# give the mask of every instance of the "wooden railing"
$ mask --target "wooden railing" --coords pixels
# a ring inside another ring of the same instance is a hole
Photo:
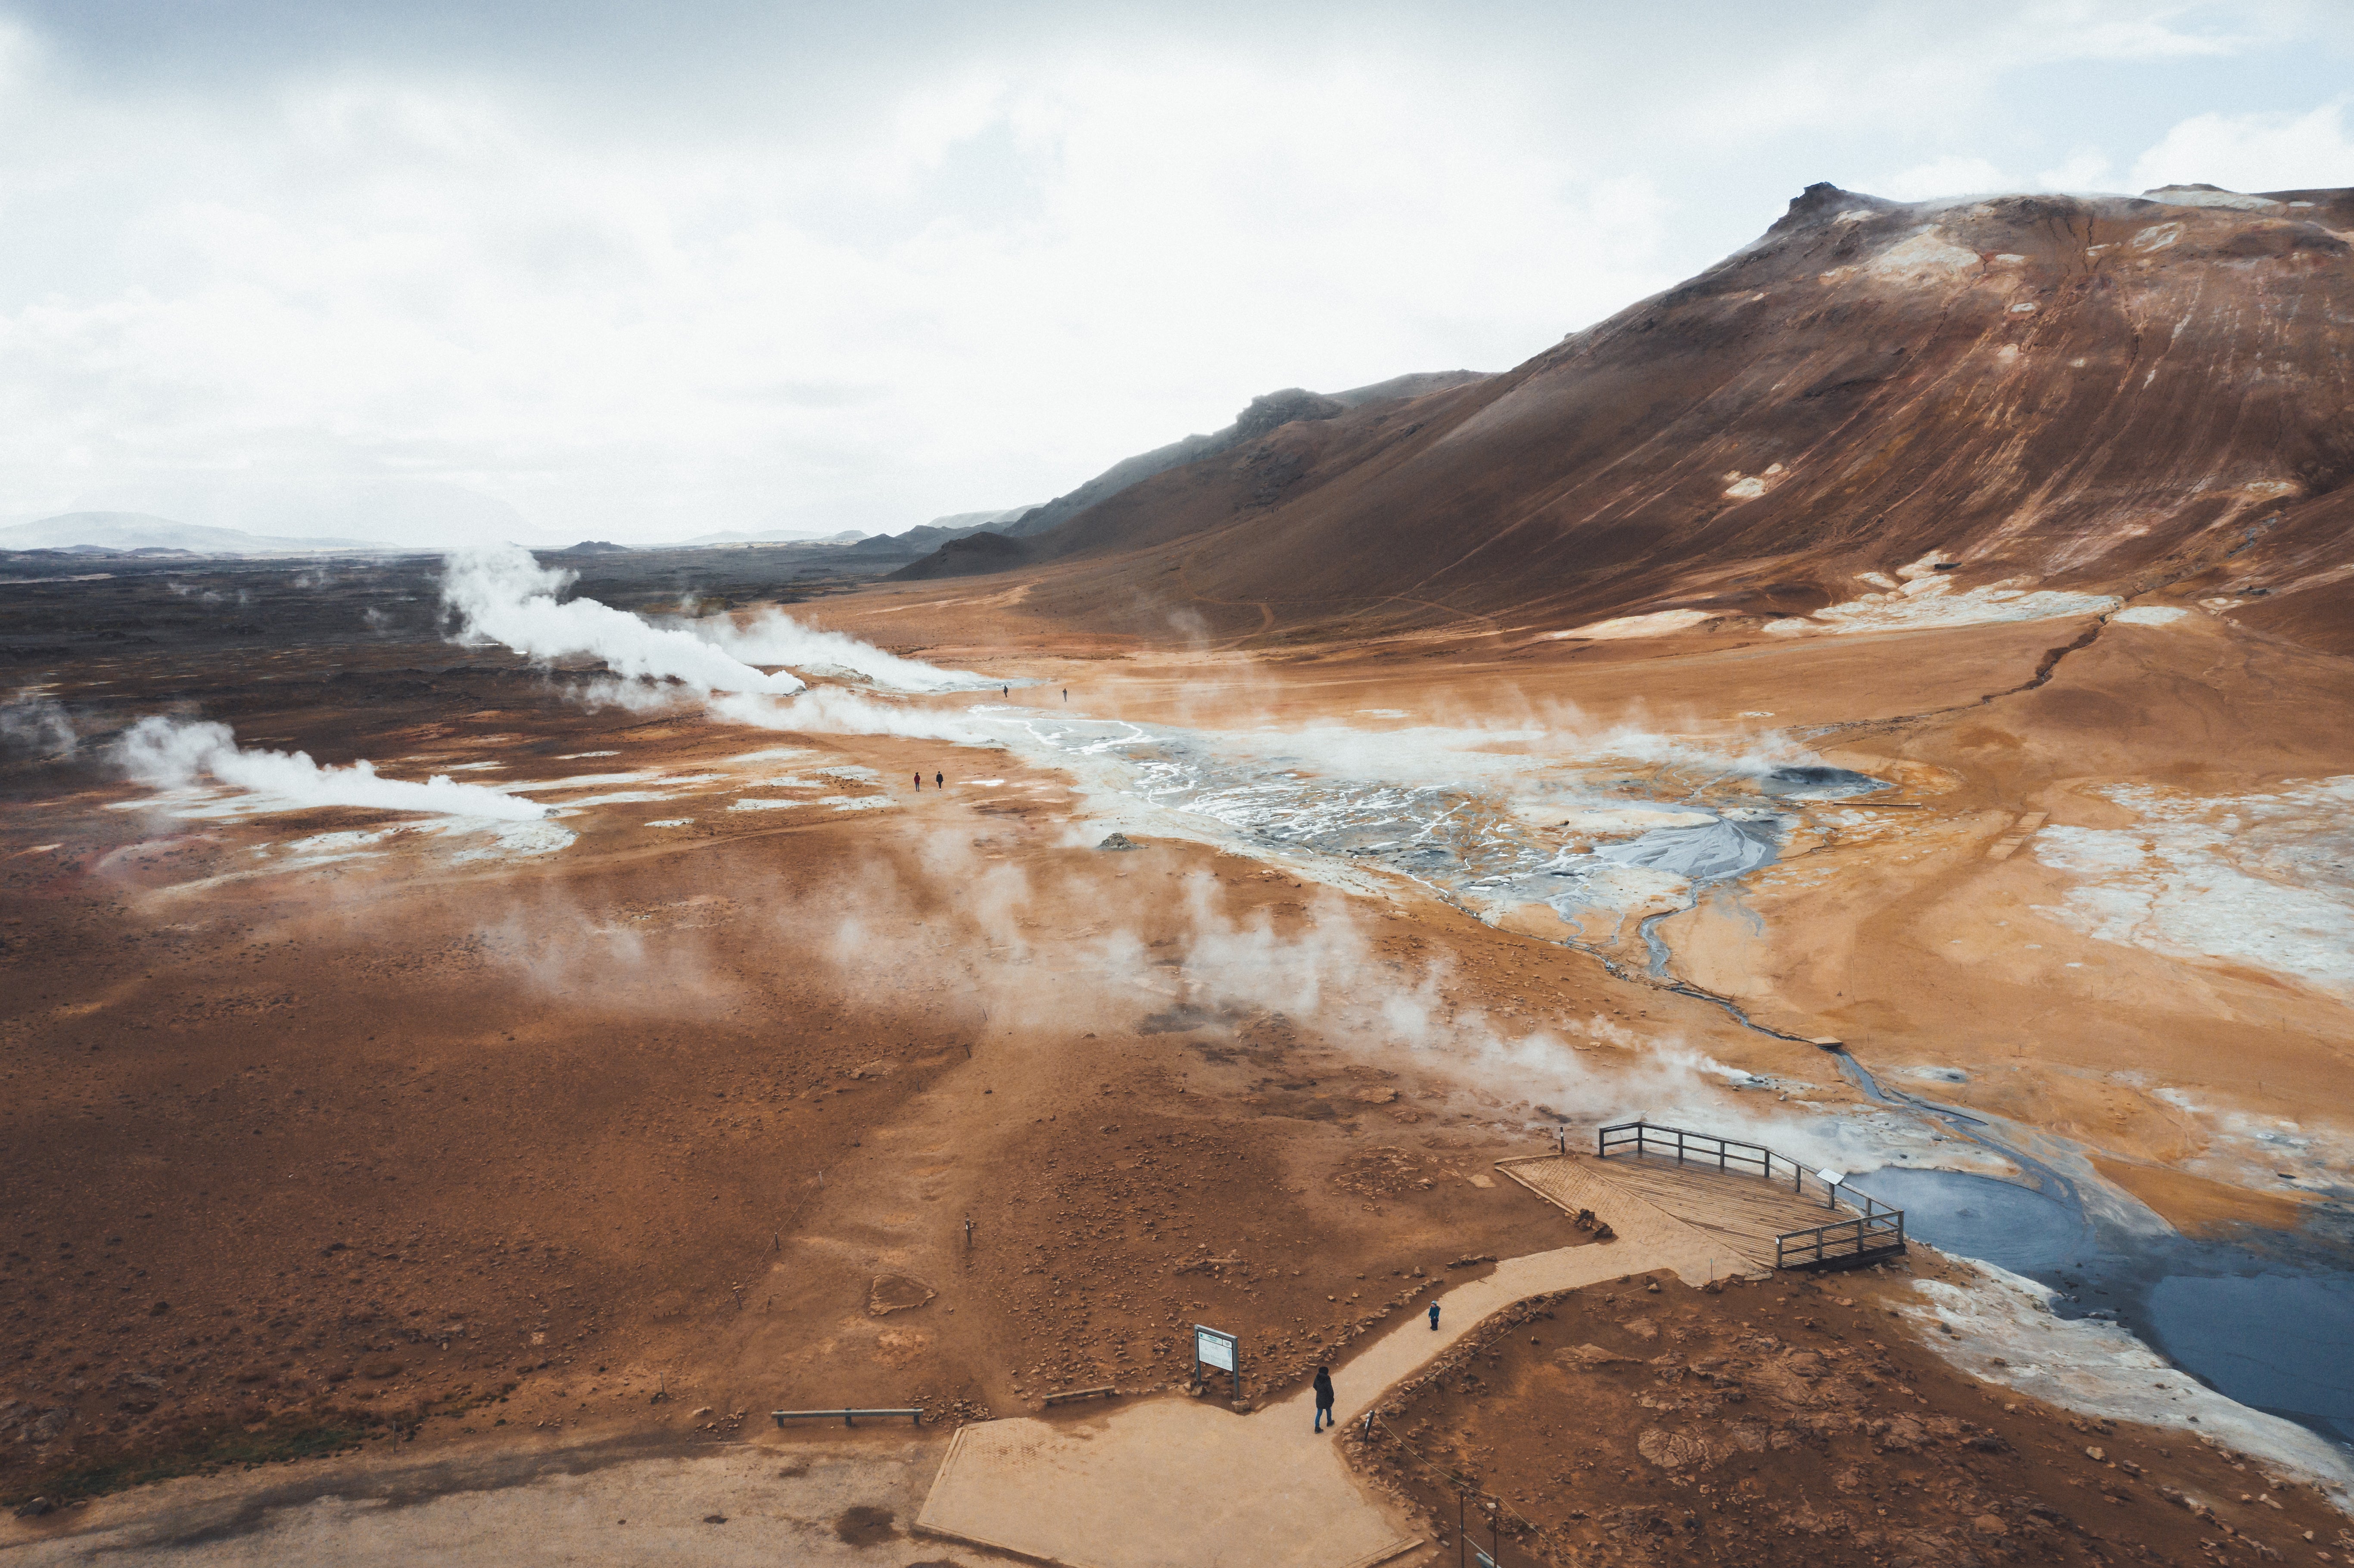
[[[1905,1245],[1903,1211],[1886,1206],[1845,1183],[1827,1184],[1817,1172],[1764,1146],[1641,1121],[1606,1127],[1597,1131],[1597,1156],[1672,1158],[1679,1163],[1755,1176],[1779,1184],[1787,1180],[1794,1194],[1811,1202],[1819,1193],[1825,1210],[1844,1215],[1820,1225],[1781,1234],[1776,1238],[1776,1267],[1815,1267],[1903,1251]]]

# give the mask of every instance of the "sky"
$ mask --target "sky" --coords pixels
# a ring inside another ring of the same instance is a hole
[[[896,531],[944,514],[1045,501],[1127,455],[1226,424],[1252,396],[1290,385],[1333,391],[1411,371],[1505,368],[1746,244],[1815,180],[1895,198],[2030,189],[2128,191],[2193,180],[2244,190],[2354,185],[2354,5],[2340,0],[2221,5],[2028,3],[1342,4],[625,4],[619,0],[0,0],[0,524],[80,510],[127,510],[273,535],[359,536],[399,544],[653,542],[725,531]]]

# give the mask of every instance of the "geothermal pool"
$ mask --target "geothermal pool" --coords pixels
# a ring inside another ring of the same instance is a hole
[[[2243,1404],[2296,1422],[2343,1445],[2354,1446],[2354,1276],[2345,1249],[2308,1234],[2252,1235],[2238,1242],[2210,1242],[2172,1234],[2131,1232],[2089,1220],[2072,1204],[2013,1182],[1969,1173],[1893,1167],[1856,1178],[1850,1185],[1905,1212],[1907,1231],[1942,1250],[1997,1265],[2060,1291],[2054,1314],[2063,1318],[2106,1317],[2123,1322],[2177,1367]]]

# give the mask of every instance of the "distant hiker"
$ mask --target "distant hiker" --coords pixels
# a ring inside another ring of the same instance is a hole
[[[1316,1419],[1312,1431],[1320,1432],[1327,1425],[1336,1425],[1332,1413],[1334,1399],[1333,1386],[1327,1368],[1319,1366],[1313,1381],[1316,1406]]]
[[[921,789],[921,776],[919,771],[913,776],[915,789],[919,793]]]
[[[1002,695],[1010,697],[1010,685],[1001,685]]]
[[[1430,1304],[1428,1310],[1429,1328],[1436,1332],[1439,1327],[1440,1308],[1438,1302],[1435,1301]]]
[[[1062,700],[1067,704],[1068,696],[1067,687],[1062,690]]]
[[[936,789],[944,789],[944,774],[936,771],[935,778]]]

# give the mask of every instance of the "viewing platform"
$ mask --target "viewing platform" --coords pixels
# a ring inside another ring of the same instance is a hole
[[[1547,1155],[1500,1161],[1498,1170],[1573,1213],[1585,1205],[1571,1202],[1564,1191],[1571,1165],[1726,1244],[1729,1255],[1763,1267],[1823,1269],[1867,1265],[1905,1251],[1903,1214],[1839,1181],[1762,1146],[1640,1121],[1599,1128],[1595,1156]]]

